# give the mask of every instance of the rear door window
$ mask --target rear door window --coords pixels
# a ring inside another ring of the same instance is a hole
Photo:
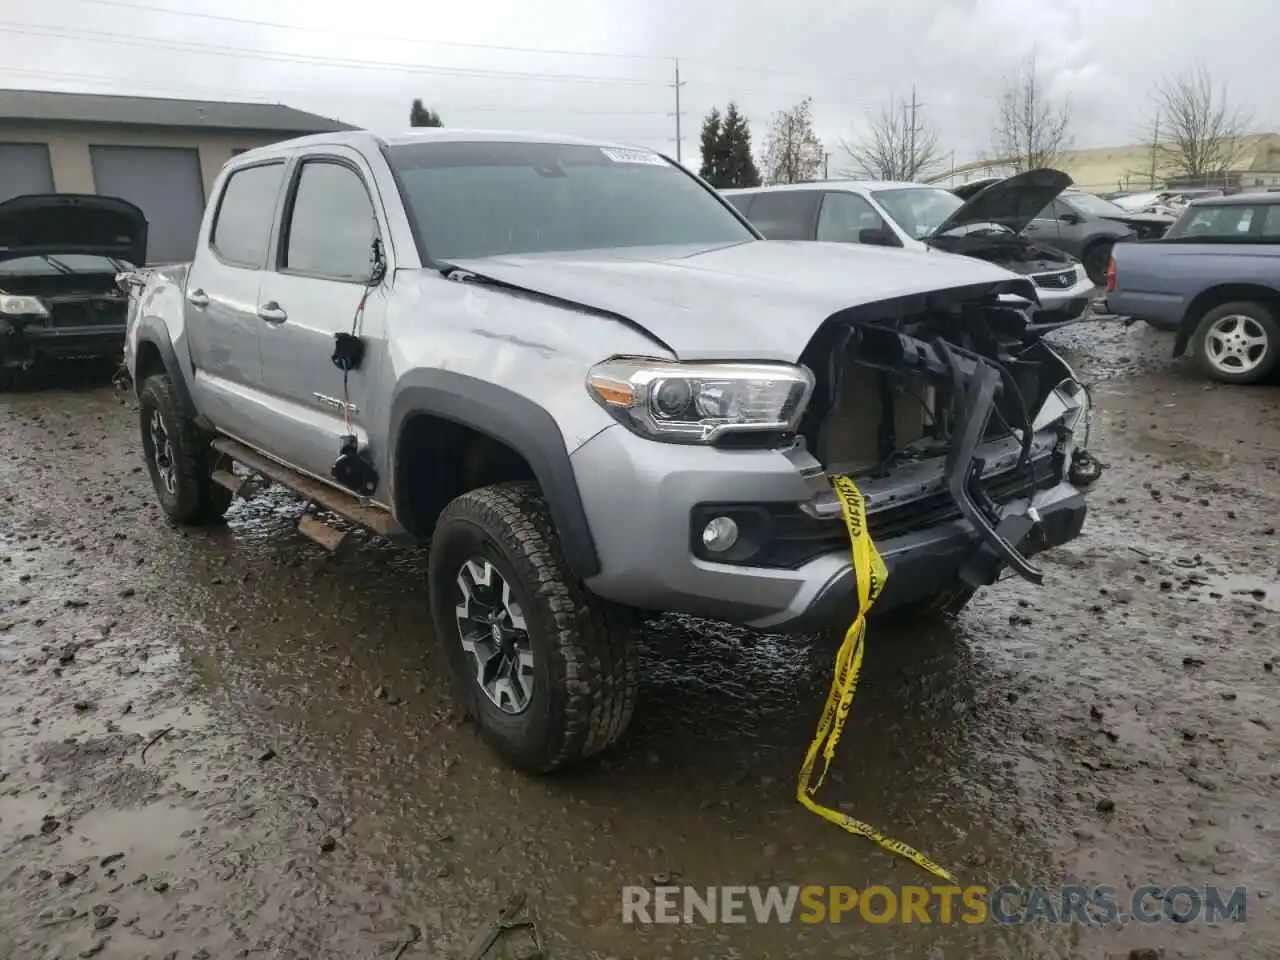
[[[211,233],[210,244],[222,260],[232,265],[261,270],[265,265],[271,228],[284,170],[283,161],[243,168],[232,173],[225,183]]]
[[[757,193],[751,206],[750,220],[769,240],[814,240],[816,214],[821,194],[818,190],[788,191]]]

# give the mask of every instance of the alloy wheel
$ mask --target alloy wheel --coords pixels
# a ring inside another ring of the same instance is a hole
[[[455,610],[461,645],[470,658],[474,678],[488,699],[504,713],[519,714],[529,706],[534,688],[534,659],[524,614],[507,581],[488,559],[469,559],[459,570],[456,580],[462,598]]]
[[[152,460],[157,474],[167,493],[174,495],[177,490],[177,477],[173,450],[169,434],[159,409],[152,409],[148,428]]]
[[[1230,314],[1215,320],[1205,335],[1204,344],[1205,357],[1214,369],[1224,374],[1235,376],[1248,374],[1262,363],[1268,352],[1268,338],[1266,330],[1255,318],[1242,314]]]

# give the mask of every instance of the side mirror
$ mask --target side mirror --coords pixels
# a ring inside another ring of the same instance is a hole
[[[1058,216],[1059,221],[1065,223],[1073,225],[1083,223],[1083,217],[1073,211],[1064,211]]]
[[[141,274],[131,271],[118,273],[115,278],[115,282],[118,289],[123,293],[130,296],[134,291],[142,288],[146,284],[146,279]]]
[[[876,245],[892,247],[899,245],[894,237],[886,230],[882,229],[866,228],[859,231],[859,243],[866,245]]]

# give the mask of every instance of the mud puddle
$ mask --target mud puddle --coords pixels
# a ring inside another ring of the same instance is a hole
[[[1208,390],[1161,359],[1162,336],[1104,321],[1071,330],[1071,361],[1096,384],[1095,449],[1110,467],[1095,493],[1086,537],[1045,558],[1046,588],[1009,580],[981,594],[955,624],[876,625],[852,718],[821,798],[925,850],[970,883],[1248,886],[1248,923],[1102,927],[886,924],[633,926],[621,922],[624,885],[930,884],[914,867],[809,815],[794,802],[794,778],[828,680],[833,639],[765,637],[685,618],[663,618],[645,632],[643,699],[629,739],[599,763],[557,780],[529,780],[498,764],[454,713],[427,624],[423,555],[368,541],[342,562],[325,557],[290,531],[300,505],[277,493],[235,506],[225,528],[194,534],[163,525],[136,452],[135,417],[104,388],[0,396],[0,956],[11,957],[460,957],[515,892],[537,929],[505,933],[490,956],[609,957],[1086,957],[1273,957],[1280,835],[1276,814],[1280,547],[1270,526],[1280,514],[1280,480],[1267,461],[1280,446],[1275,391]],[[1194,443],[1215,456],[1186,459],[1169,443]]]

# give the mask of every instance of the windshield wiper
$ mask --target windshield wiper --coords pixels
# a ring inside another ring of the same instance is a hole
[[[65,263],[48,254],[44,254],[43,257],[52,267],[60,273],[66,275],[74,275],[77,271]]]

